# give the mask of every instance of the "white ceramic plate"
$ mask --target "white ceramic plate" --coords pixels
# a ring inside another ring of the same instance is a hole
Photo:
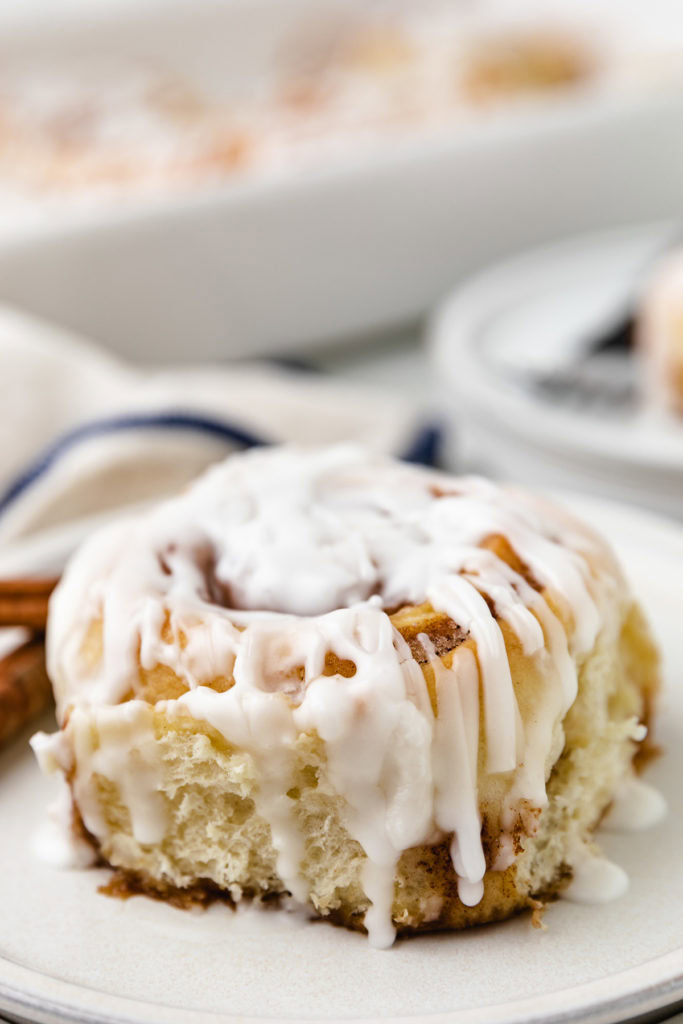
[[[683,516],[683,423],[652,408],[637,395],[642,374],[636,357],[613,360],[613,371],[631,375],[635,396],[625,405],[579,399],[578,391],[569,388],[558,398],[533,384],[535,377],[570,364],[573,357],[629,299],[677,232],[673,225],[660,223],[577,237],[527,253],[496,266],[458,287],[433,319],[430,341],[446,410],[465,457],[491,474],[521,480],[535,485],[577,488],[653,508],[671,515]]]
[[[220,1021],[306,1019],[319,1021],[411,1019],[431,1024],[521,1024],[525,1022],[601,1024],[634,1019],[683,1001],[683,786],[683,650],[680,625],[683,531],[665,522],[615,506],[576,501],[577,508],[612,538],[653,621],[664,651],[666,680],[657,734],[667,753],[649,771],[649,778],[663,790],[671,806],[667,819],[653,830],[629,836],[604,835],[606,851],[629,871],[632,886],[625,898],[602,907],[586,907],[559,901],[546,911],[547,932],[534,931],[527,917],[461,934],[433,935],[400,942],[389,952],[371,950],[363,936],[320,923],[305,922],[281,912],[233,912],[218,904],[206,912],[183,912],[141,897],[118,903],[95,892],[106,871],[58,872],[32,859],[31,839],[42,820],[48,789],[22,740],[0,758],[0,1012],[41,1024],[216,1024]]]

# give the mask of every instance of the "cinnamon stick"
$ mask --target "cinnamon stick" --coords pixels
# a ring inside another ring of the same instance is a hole
[[[47,622],[48,601],[51,593],[59,580],[52,578],[0,580],[0,627],[22,626],[35,630],[44,630]]]
[[[45,665],[45,650],[43,638],[38,636],[32,638],[0,660],[0,746],[14,736],[32,719],[47,707],[51,699],[51,689]]]

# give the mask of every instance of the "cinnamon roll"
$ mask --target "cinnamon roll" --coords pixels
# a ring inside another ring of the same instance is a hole
[[[659,265],[647,286],[636,324],[636,338],[642,363],[645,396],[653,406],[665,409],[679,416],[683,416],[683,249],[671,252]]]
[[[219,893],[234,901],[288,894],[321,916],[368,932],[374,945],[390,945],[396,933],[465,926],[505,918],[560,890],[596,851],[590,837],[645,741],[658,676],[656,648],[608,545],[572,516],[540,498],[475,477],[459,478],[342,446],[324,449],[268,448],[234,456],[207,472],[186,492],[151,511],[97,532],[74,557],[51,600],[46,644],[61,730],[34,743],[44,769],[63,772],[71,792],[70,827],[134,886],[167,899]]]

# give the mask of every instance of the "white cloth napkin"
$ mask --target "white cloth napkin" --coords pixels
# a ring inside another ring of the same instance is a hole
[[[141,370],[128,366],[93,345],[21,313],[0,308],[0,576],[53,572],[92,525],[115,511],[175,492],[213,461],[249,444],[276,441],[320,443],[352,439],[380,451],[416,458],[429,453],[434,435],[404,399],[314,373],[294,372],[268,365],[228,364]]]

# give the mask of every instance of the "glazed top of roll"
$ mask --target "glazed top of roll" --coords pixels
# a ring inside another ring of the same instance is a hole
[[[73,559],[51,601],[47,656],[62,719],[70,709],[116,704],[141,696],[140,677],[161,664],[179,681],[176,703],[250,749],[264,749],[274,738],[314,729],[325,743],[339,790],[347,798],[356,836],[370,858],[383,863],[437,829],[457,834],[454,860],[464,899],[474,900],[483,874],[477,789],[478,760],[488,774],[509,773],[510,812],[522,799],[542,808],[549,765],[558,757],[556,727],[576,697],[578,667],[608,622],[617,622],[629,595],[608,546],[569,515],[541,499],[476,478],[461,478],[372,455],[351,445],[324,449],[265,448],[234,456],[207,472],[186,492],[138,518],[117,523],[94,535]],[[426,606],[450,620],[455,654],[445,666],[437,640],[424,632],[410,645],[395,624],[397,610]],[[543,680],[532,714],[520,707],[511,674],[510,643],[535,665]],[[419,660],[452,677],[432,700]],[[385,816],[369,813],[371,788]]]

